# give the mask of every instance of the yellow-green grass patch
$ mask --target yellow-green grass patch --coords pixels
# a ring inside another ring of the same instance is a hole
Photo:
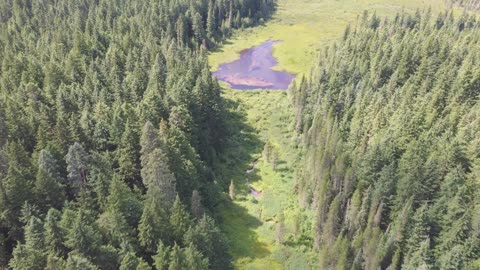
[[[393,16],[403,10],[413,12],[417,9],[430,8],[436,13],[446,8],[444,0],[313,0],[278,0],[277,10],[273,18],[263,25],[251,28],[236,30],[231,38],[209,55],[209,60],[212,70],[216,70],[220,64],[236,60],[242,50],[258,45],[268,40],[280,40],[284,42],[275,45],[273,53],[279,63],[274,69],[287,71],[295,74],[304,75],[308,74],[316,58],[317,51],[324,45],[342,36],[347,25],[354,27],[358,17],[362,15],[365,10],[380,16]]]

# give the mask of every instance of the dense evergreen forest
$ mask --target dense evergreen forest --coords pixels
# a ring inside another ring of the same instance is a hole
[[[228,269],[232,267],[227,245],[209,213],[219,194],[211,166],[222,149],[224,139],[223,116],[224,107],[217,82],[212,80],[206,58],[206,49],[211,48],[234,28],[251,26],[269,17],[275,5],[272,0],[198,0],[161,1],[83,0],[56,1],[4,0],[0,4],[0,268],[25,269],[125,269]]]
[[[0,4],[0,269],[63,269],[180,270],[233,269],[229,244],[217,225],[215,209],[229,195],[233,204],[237,193],[232,179],[220,179],[220,164],[231,136],[231,121],[219,84],[212,78],[206,52],[213,49],[236,29],[262,24],[275,10],[274,0],[42,0],[2,0]],[[314,220],[294,220],[299,237],[298,242],[283,239],[286,229],[283,211],[273,219],[277,245],[291,246],[310,256],[312,247],[316,258],[308,261],[313,269],[480,269],[480,20],[466,10],[480,10],[479,0],[445,0],[448,4],[466,9],[463,15],[454,18],[452,11],[434,15],[430,11],[402,14],[386,19],[366,13],[346,29],[342,39],[322,51],[310,76],[301,80],[289,90],[296,118],[293,124],[299,138],[301,166],[297,168],[294,189],[303,208],[314,212]],[[277,154],[268,140],[262,157],[276,170]]]
[[[467,14],[455,19],[449,12],[434,16],[429,12],[418,12],[411,15],[401,14],[390,20],[365,15],[353,26],[346,29],[344,39],[323,52],[311,77],[291,89],[297,115],[296,128],[301,135],[307,150],[305,166],[301,171],[297,187],[301,203],[315,211],[314,244],[319,253],[320,269],[480,269],[480,100],[480,20]]]

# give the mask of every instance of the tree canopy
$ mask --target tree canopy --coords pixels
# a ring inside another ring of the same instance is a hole
[[[480,229],[478,225],[480,145],[480,35],[478,18],[465,14],[455,19],[451,13],[443,13],[436,16],[427,11],[410,15],[400,14],[389,20],[366,14],[360,18],[355,28],[348,27],[343,39],[321,53],[318,64],[312,72],[311,77],[290,90],[297,115],[296,129],[303,139],[307,152],[299,188],[300,198],[315,211],[315,246],[319,251],[321,269],[440,269],[476,269],[479,265]]]
[[[231,259],[214,221],[206,217],[211,208],[205,195],[216,197],[215,191],[205,190],[215,182],[212,166],[223,147],[224,106],[217,81],[211,78],[206,53],[234,29],[254,25],[269,17],[274,8],[273,0],[127,1],[53,1],[8,0],[0,2],[0,192],[0,268],[29,269],[150,269],[154,266],[167,269],[229,269],[231,264],[220,265],[218,254],[228,263]],[[188,230],[190,237],[212,244],[206,248],[184,241],[184,235]],[[208,222],[208,233],[204,231],[206,218]]]

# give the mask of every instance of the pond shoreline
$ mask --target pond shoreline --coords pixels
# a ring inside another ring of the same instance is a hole
[[[234,90],[255,90],[259,89],[280,90],[286,90],[294,79],[295,79],[297,75],[282,71],[273,70],[272,68],[279,64],[272,53],[274,45],[280,43],[281,41],[266,40],[267,41],[257,46],[242,50],[240,53],[240,59],[227,63],[220,64],[217,70],[211,74],[219,80],[229,84]]]

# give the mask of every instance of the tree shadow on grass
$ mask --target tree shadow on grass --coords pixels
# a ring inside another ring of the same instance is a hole
[[[236,203],[225,203],[221,208],[222,218],[223,219],[220,226],[222,230],[225,234],[228,240],[232,256],[236,259],[251,258],[249,259],[263,258],[270,255],[270,251],[266,243],[259,241],[255,229],[262,225],[262,222],[256,217],[250,214],[246,208]]]
[[[270,253],[269,249],[267,244],[258,240],[258,236],[255,229],[262,225],[262,221],[257,217],[251,213],[255,208],[254,198],[250,194],[250,189],[249,184],[259,180],[260,176],[256,172],[256,170],[249,174],[245,171],[253,166],[253,162],[260,157],[264,146],[264,142],[260,140],[257,130],[248,124],[246,111],[244,105],[234,100],[226,98],[225,103],[226,109],[225,122],[227,138],[223,152],[219,157],[215,165],[215,173],[218,184],[220,184],[225,192],[228,192],[228,188],[231,181],[235,183],[235,191],[237,200],[233,202],[228,199],[223,200],[221,204],[217,206],[217,211],[220,215],[220,226],[229,241],[232,255],[236,260],[247,258],[254,259],[267,257]],[[251,204],[246,200],[253,200]],[[244,205],[248,205],[249,209]]]
[[[254,182],[260,179],[255,170],[251,173],[247,175],[246,170],[252,167],[254,161],[260,157],[265,143],[259,139],[258,131],[248,124],[245,110],[239,102],[231,99],[225,99],[226,112],[225,119],[225,124],[227,137],[224,149],[215,165],[215,173],[217,181],[221,184],[223,189],[226,191],[231,181],[234,181],[237,194],[245,195],[250,192],[247,181]]]

